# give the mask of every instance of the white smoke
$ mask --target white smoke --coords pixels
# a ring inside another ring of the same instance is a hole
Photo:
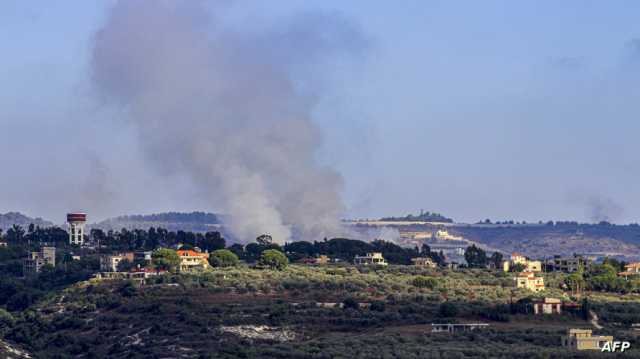
[[[306,15],[276,29],[256,34],[250,34],[226,28],[221,20],[225,8],[198,1],[128,1],[116,2],[102,30],[96,33],[92,64],[92,81],[106,102],[124,107],[127,118],[136,125],[141,143],[147,157],[160,173],[188,173],[203,190],[211,204],[229,216],[229,228],[238,240],[249,241],[266,232],[280,243],[289,239],[316,239],[344,232],[339,220],[344,213],[344,206],[340,197],[342,179],[335,171],[318,165],[314,156],[322,142],[322,135],[311,119],[315,98],[308,82],[300,81],[300,73],[310,69],[317,72],[324,56],[353,55],[365,47],[363,37],[348,21],[336,15]]]

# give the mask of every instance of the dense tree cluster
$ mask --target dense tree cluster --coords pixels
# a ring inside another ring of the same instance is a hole
[[[438,222],[451,223],[454,221],[450,218],[448,218],[438,213],[434,212],[425,211],[421,211],[418,215],[409,214],[405,216],[401,217],[386,217],[379,219],[382,221],[415,221],[434,222]]]
[[[166,229],[150,227],[147,231],[138,229],[134,230],[129,230],[125,228],[119,231],[109,231],[105,232],[100,229],[91,229],[90,236],[93,242],[105,247],[115,250],[151,250],[161,247],[171,247],[180,244],[192,247],[198,247],[204,251],[213,251],[219,249],[225,248],[226,244],[225,240],[219,232],[213,232],[199,233],[183,231],[167,231]]]

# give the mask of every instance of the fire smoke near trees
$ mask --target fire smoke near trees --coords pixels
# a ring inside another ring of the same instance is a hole
[[[337,172],[319,165],[314,157],[321,143],[322,134],[310,118],[315,99],[311,84],[305,83],[292,74],[306,66],[318,64],[327,55],[354,56],[354,43],[365,44],[362,36],[348,21],[337,15],[304,15],[279,29],[253,34],[228,29],[220,19],[225,10],[224,6],[210,8],[203,2],[144,1],[120,1],[113,7],[103,28],[96,34],[92,62],[92,81],[100,96],[111,105],[120,106],[127,119],[135,124],[139,139],[149,161],[162,173],[187,172],[213,205],[229,215],[229,228],[238,240],[247,241],[262,233],[269,233],[279,242],[295,238],[316,239],[343,232],[340,220],[345,208],[340,197],[342,181]]]

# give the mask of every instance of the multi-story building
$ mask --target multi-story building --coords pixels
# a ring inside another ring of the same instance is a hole
[[[418,267],[422,267],[435,268],[437,265],[433,262],[431,258],[427,257],[419,257],[415,258],[410,259],[414,264],[414,265]]]
[[[524,271],[529,272],[542,272],[542,261],[530,260],[523,255],[518,253],[513,253],[509,260],[503,262],[503,271],[507,272],[512,268],[517,265],[521,265],[524,267]]]
[[[40,272],[43,266],[48,265],[55,266],[56,260],[56,251],[55,247],[43,247],[37,252],[31,252],[29,256],[23,260],[23,271],[24,275],[34,274]]]
[[[543,291],[545,288],[544,281],[544,277],[538,277],[532,272],[522,272],[517,275],[515,279],[517,288],[522,288],[537,292]]]
[[[575,255],[572,257],[564,257],[556,256],[551,259],[546,261],[546,265],[550,270],[568,273],[578,272],[580,270],[587,270],[593,261],[580,255]]]
[[[592,336],[592,330],[588,329],[569,329],[566,336],[562,336],[562,345],[569,348],[579,350],[600,350],[605,343],[614,341],[612,336]]]
[[[633,277],[640,276],[640,262],[633,262],[635,263],[630,263],[626,265],[625,266],[625,271],[618,273],[618,275],[627,279],[630,277]]]
[[[102,271],[107,272],[118,272],[118,266],[124,259],[132,263],[133,263],[134,257],[134,253],[130,252],[123,253],[112,255],[104,255],[100,257],[100,267]]]
[[[208,259],[210,254],[206,253],[199,252],[192,250],[177,250],[177,253],[180,259],[180,271],[184,271],[199,270],[207,268],[209,265]]]
[[[375,252],[371,253],[368,253],[364,256],[355,256],[354,260],[354,264],[359,265],[370,265],[387,266],[388,264],[385,260],[380,252]]]

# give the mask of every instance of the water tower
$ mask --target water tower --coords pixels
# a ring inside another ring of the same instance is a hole
[[[67,220],[69,227],[69,243],[71,244],[82,245],[84,240],[84,227],[86,223],[86,213],[77,213],[67,213]]]

